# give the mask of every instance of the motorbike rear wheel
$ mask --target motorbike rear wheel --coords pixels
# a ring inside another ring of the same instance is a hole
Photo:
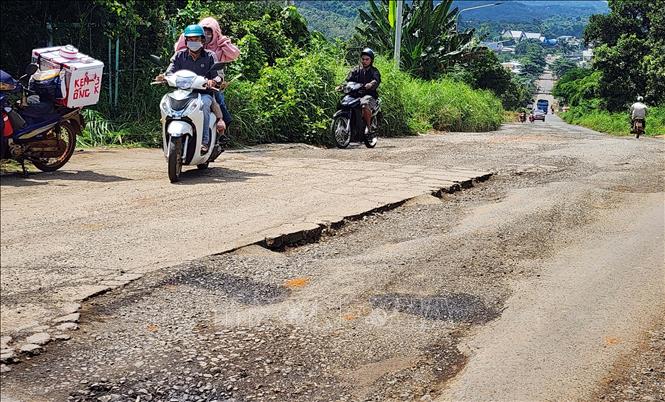
[[[182,170],[182,138],[178,137],[179,138],[171,138],[169,143],[168,164],[168,174],[170,182],[174,183],[178,181]]]
[[[344,116],[338,116],[333,119],[331,126],[331,132],[335,140],[336,146],[339,148],[347,148],[351,140],[351,131],[349,128],[349,121],[348,117]]]
[[[75,149],[76,143],[76,136],[81,134],[81,130],[79,126],[68,121],[64,121],[54,128],[47,134],[47,138],[52,137],[58,141],[63,141],[65,144],[64,150],[60,156],[56,158],[41,158],[29,159],[35,167],[44,172],[51,172],[57,170],[66,164],[71,157]]]

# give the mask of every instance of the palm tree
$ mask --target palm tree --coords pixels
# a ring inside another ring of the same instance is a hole
[[[444,0],[435,7],[434,0],[413,0],[411,5],[405,3],[403,10],[402,36],[400,64],[407,71],[416,76],[426,79],[432,79],[444,72],[473,52],[474,47],[473,38],[475,30],[469,30],[462,32],[457,32],[457,17],[459,12],[456,7],[451,9],[452,0]],[[360,18],[363,24],[356,28],[359,34],[366,43],[380,53],[387,55],[391,53],[394,45],[395,30],[391,27],[388,16],[389,0],[381,0],[380,5],[373,0],[369,0],[369,12],[359,10]]]

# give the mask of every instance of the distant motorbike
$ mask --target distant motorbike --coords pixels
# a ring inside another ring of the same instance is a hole
[[[362,111],[361,100],[364,90],[363,84],[354,82],[348,82],[339,88],[345,95],[338,104],[336,113],[333,116],[331,127],[331,131],[338,148],[346,148],[352,142],[363,142],[369,148],[374,148],[378,141],[376,133],[378,130],[378,125],[380,110],[380,99],[379,106],[373,114],[370,129],[366,131],[366,124],[362,116]]]
[[[9,74],[0,69],[0,105],[2,109],[2,121],[0,125],[2,136],[0,140],[0,159],[14,159],[21,164],[24,176],[28,174],[24,164],[26,160],[30,162],[41,171],[48,172],[57,170],[66,164],[73,154],[76,144],[76,137],[81,134],[84,127],[84,122],[80,108],[68,108],[49,101],[42,101],[37,94],[27,88],[25,84],[26,79],[34,74],[39,68],[37,64],[30,64],[26,69],[25,74],[16,80]],[[9,102],[9,98],[11,94],[21,94],[21,100],[13,104]]]
[[[633,134],[634,132],[636,138],[640,138],[640,135],[644,134],[644,120],[642,119],[635,119],[633,122]]]
[[[203,127],[204,116],[202,107],[201,94],[217,90],[213,88],[208,88],[206,78],[188,70],[180,70],[173,74],[165,76],[163,81],[153,81],[152,85],[164,84],[177,89],[163,97],[160,103],[162,123],[163,150],[167,160],[169,180],[173,183],[179,180],[183,165],[196,165],[198,169],[206,169],[223,151],[219,136],[216,131],[216,116],[210,111],[209,126]],[[206,153],[201,152],[203,130],[210,130],[210,147]],[[218,70],[223,67],[223,63],[215,63],[210,70]],[[159,58],[152,59],[159,63]]]

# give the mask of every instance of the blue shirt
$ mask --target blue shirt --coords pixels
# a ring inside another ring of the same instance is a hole
[[[217,75],[217,70],[209,70],[216,61],[215,53],[209,50],[202,49],[199,57],[195,61],[187,48],[176,53],[171,60],[171,62],[165,74],[172,74],[180,70],[188,70],[193,72],[198,75],[203,76],[209,79],[214,79]]]

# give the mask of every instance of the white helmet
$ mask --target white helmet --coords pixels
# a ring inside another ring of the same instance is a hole
[[[638,96],[637,99],[638,102],[642,102],[643,101],[643,97],[642,96]]]

